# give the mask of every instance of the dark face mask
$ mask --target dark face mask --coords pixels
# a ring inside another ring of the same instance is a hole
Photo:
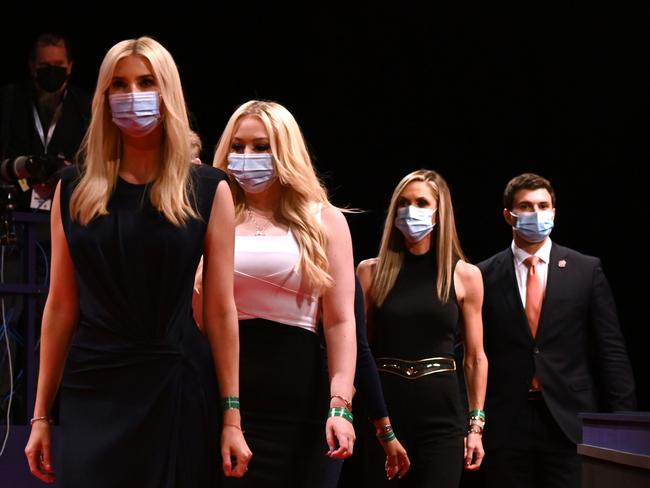
[[[59,66],[49,66],[36,69],[36,83],[44,90],[51,93],[58,91],[63,85],[67,79],[67,71],[65,67]]]

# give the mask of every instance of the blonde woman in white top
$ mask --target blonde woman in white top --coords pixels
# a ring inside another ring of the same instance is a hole
[[[342,212],[330,204],[327,194],[314,169],[298,124],[289,111],[277,103],[253,100],[241,105],[231,117],[216,148],[213,165],[230,173],[236,211],[235,296],[240,323],[241,345],[241,401],[244,430],[253,454],[248,475],[235,486],[315,486],[328,460],[325,456],[344,459],[352,454],[355,439],[351,411],[356,353],[354,313],[354,267],[350,232]],[[322,368],[322,359],[317,327],[322,322],[328,352],[329,389]],[[196,286],[195,303],[200,300],[200,286]]]

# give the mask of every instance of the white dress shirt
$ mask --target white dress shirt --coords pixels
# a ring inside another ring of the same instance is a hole
[[[520,296],[524,309],[526,304],[526,289],[528,268],[524,262],[527,257],[531,256],[527,252],[516,246],[513,239],[511,247],[514,257],[515,272]],[[548,271],[548,266],[550,259],[550,255],[552,244],[551,239],[548,237],[542,247],[534,254],[540,258],[536,268],[537,273],[541,280],[543,289],[545,290],[547,281]]]

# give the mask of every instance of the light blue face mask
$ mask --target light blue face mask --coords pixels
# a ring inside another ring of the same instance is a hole
[[[435,223],[432,223],[432,218],[437,209],[415,207],[416,206],[399,207],[396,212],[395,225],[407,239],[414,242],[419,242],[434,229]]]
[[[531,243],[535,243],[543,241],[551,232],[554,226],[554,213],[551,211],[541,211],[537,212],[528,212],[517,214],[511,213],[517,220],[514,229],[524,240]]]
[[[147,92],[136,92],[113,94],[109,96],[109,101],[111,109],[113,122],[125,133],[134,137],[140,137],[149,133],[155,129],[160,121],[160,93],[153,91]]]
[[[276,180],[276,175],[273,163],[273,154],[265,153],[242,154],[236,153],[231,153],[228,157],[228,170],[232,175],[244,191],[248,193],[259,193],[267,189]]]

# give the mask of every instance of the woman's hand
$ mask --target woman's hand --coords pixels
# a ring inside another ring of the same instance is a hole
[[[482,443],[482,435],[471,431],[465,438],[465,470],[472,471],[478,470],[484,457],[485,453]]]
[[[395,438],[389,441],[379,441],[386,455],[386,459],[385,466],[386,474],[389,480],[393,479],[396,475],[400,480],[410,468],[410,461],[406,451],[397,438]]]
[[[31,473],[40,480],[46,483],[53,483],[55,480],[55,474],[52,467],[51,450],[51,434],[49,422],[44,420],[33,422],[31,432],[25,451]]]
[[[327,455],[332,458],[344,459],[352,456],[355,439],[355,432],[352,423],[342,417],[328,417],[326,424],[326,438],[329,449]]]
[[[221,439],[221,449],[223,464],[223,471],[226,477],[243,477],[248,469],[248,465],[252,457],[252,453],[247,444],[243,435],[243,432],[240,427],[234,424],[224,424]]]

